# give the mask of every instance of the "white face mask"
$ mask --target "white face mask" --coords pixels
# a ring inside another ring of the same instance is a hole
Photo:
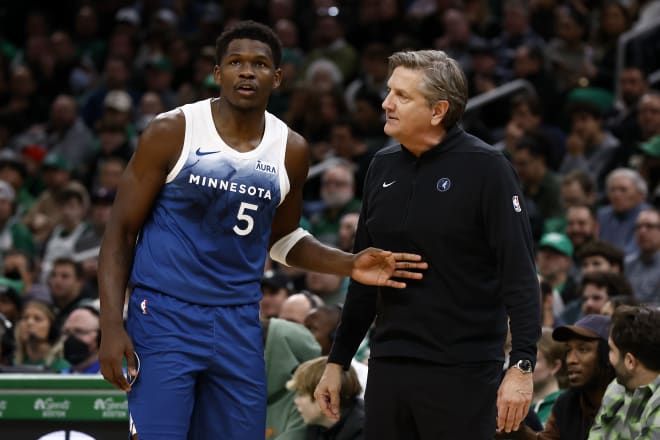
[[[353,198],[353,193],[350,189],[335,190],[333,191],[325,189],[321,189],[321,197],[327,206],[331,208],[340,208],[344,206],[350,202]]]

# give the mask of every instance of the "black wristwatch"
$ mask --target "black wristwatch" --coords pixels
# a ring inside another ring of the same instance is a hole
[[[521,359],[510,367],[515,368],[519,370],[524,374],[528,374],[533,372],[533,365],[531,361],[527,359]]]

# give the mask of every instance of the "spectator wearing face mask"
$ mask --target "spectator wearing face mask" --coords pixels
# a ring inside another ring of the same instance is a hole
[[[92,306],[82,306],[72,311],[65,321],[62,330],[63,340],[63,356],[71,366],[61,371],[62,374],[71,374],[75,373],[84,374],[95,374],[100,372],[100,366],[98,356],[98,352],[100,340],[100,332],[98,311]]]

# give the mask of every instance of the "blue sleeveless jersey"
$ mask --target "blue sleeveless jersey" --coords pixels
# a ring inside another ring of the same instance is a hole
[[[240,153],[228,146],[218,134],[212,119],[210,99],[180,107],[186,118],[185,140],[179,159],[170,173],[141,232],[137,242],[130,284],[166,294],[191,303],[206,305],[237,305],[258,302],[262,295],[260,285],[274,213],[289,191],[289,181],[284,164],[288,127],[281,121],[267,112],[264,134],[261,143],[252,151]]]

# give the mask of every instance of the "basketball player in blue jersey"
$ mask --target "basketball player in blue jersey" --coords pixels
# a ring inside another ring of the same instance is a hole
[[[309,153],[305,140],[265,110],[272,89],[280,84],[281,45],[271,29],[253,22],[241,22],[218,37],[214,79],[221,88],[221,97],[186,105],[157,117],[142,134],[137,149],[122,179],[101,249],[99,274],[102,338],[100,356],[102,375],[113,385],[128,392],[129,409],[140,439],[264,439],[265,433],[266,391],[262,337],[258,306],[264,263],[268,250],[273,260],[308,270],[350,276],[360,283],[401,288],[406,284],[395,279],[421,279],[418,270],[427,268],[418,255],[369,249],[354,255],[324,246],[299,227],[303,186],[308,171]],[[122,320],[125,290],[131,284],[126,330]],[[125,358],[131,383],[121,372]]]

